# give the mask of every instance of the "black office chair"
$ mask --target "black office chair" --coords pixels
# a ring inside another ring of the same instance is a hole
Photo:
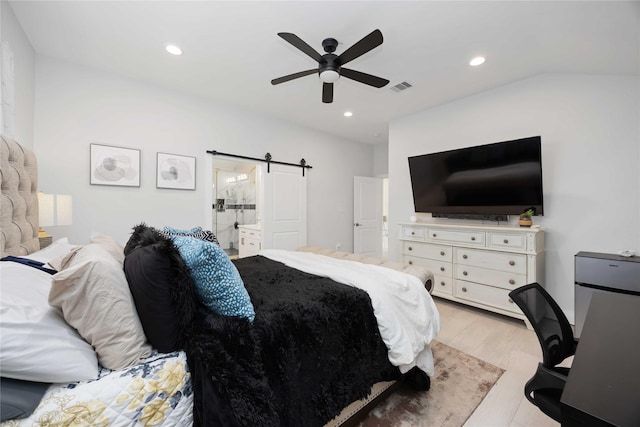
[[[560,423],[561,411],[560,399],[570,368],[556,366],[568,357],[574,355],[578,342],[574,337],[570,324],[559,306],[542,286],[538,283],[533,283],[517,288],[509,293],[510,298],[514,301],[523,312],[531,324],[541,344],[543,356],[543,362],[539,363],[536,373],[526,384],[524,390],[526,398],[548,416]]]

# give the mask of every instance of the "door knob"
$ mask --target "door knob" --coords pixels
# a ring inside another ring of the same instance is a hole
[[[357,227],[361,225],[362,224],[356,223],[353,225]]]

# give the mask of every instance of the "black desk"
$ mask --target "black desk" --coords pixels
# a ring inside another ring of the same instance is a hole
[[[603,426],[636,427],[640,426],[640,296],[609,293],[598,293],[593,296],[567,382],[561,398],[563,426]]]

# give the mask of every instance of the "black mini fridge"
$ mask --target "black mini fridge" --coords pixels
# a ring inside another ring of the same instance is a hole
[[[593,293],[599,292],[613,292],[626,294],[633,298],[640,298],[640,256],[624,257],[619,255],[587,252],[580,252],[575,255],[575,337],[579,339]]]

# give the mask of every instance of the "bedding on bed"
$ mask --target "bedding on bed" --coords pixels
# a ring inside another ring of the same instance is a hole
[[[156,352],[142,363],[126,369],[117,371],[101,368],[97,379],[68,384],[52,385],[45,393],[35,411],[26,418],[10,420],[0,423],[0,427],[85,426],[100,427],[137,425],[175,427],[192,425],[193,390],[184,352],[177,352],[165,354]]]
[[[261,256],[234,260],[255,307],[255,318],[253,324],[242,318],[221,316],[206,312],[196,318],[195,331],[187,350],[195,391],[194,419],[205,426],[222,425],[243,425],[322,426],[336,415],[349,403],[367,396],[373,384],[380,381],[399,379],[401,374],[389,361],[385,344],[381,339],[369,296],[361,290],[340,284],[330,279],[306,273]],[[207,400],[199,401],[198,394]]]
[[[431,377],[434,372],[433,357],[429,344],[435,337],[440,329],[439,314],[431,297],[420,280],[413,276],[386,268],[346,260],[342,260],[306,252],[299,252],[271,249],[260,251],[261,255],[302,271],[331,279],[344,284],[366,291],[371,300],[381,335],[388,349],[389,360],[404,373],[417,366]]]
[[[92,235],[92,244],[80,247],[59,241],[46,255],[35,253],[32,257],[60,268],[59,277],[73,280],[55,285],[50,294],[51,275],[17,263],[8,269],[28,269],[34,272],[16,271],[19,276],[47,275],[47,285],[34,286],[41,309],[57,316],[59,331],[74,336],[81,349],[91,348],[53,307],[42,306],[48,295],[87,340],[95,342],[68,304],[83,300],[82,305],[91,305],[94,298],[60,297],[59,292],[90,292],[94,278],[86,279],[85,272],[102,280],[102,268],[123,269],[130,292],[122,298],[123,280],[118,280],[119,295],[138,318],[147,338],[156,349],[162,347],[166,353],[155,352],[141,363],[122,370],[98,369],[95,351],[90,351],[89,365],[91,373],[77,379],[74,365],[61,372],[72,376],[65,380],[49,378],[48,382],[82,381],[51,386],[33,414],[27,418],[5,422],[0,426],[85,425],[136,425],[195,426],[323,426],[353,401],[367,397],[374,383],[400,379],[408,369],[425,382],[421,385],[427,390],[434,365],[428,344],[439,328],[438,312],[419,279],[374,266],[347,261],[331,262],[310,253],[299,257],[285,251],[266,251],[265,255],[236,260],[212,258],[210,268],[238,272],[234,285],[249,297],[254,317],[214,310],[197,294],[193,272],[179,253],[186,240],[197,237],[180,234],[169,235],[142,224],[136,227],[124,250],[107,236]],[[205,254],[216,244],[203,238],[192,247],[206,246]],[[138,337],[140,355],[128,360],[144,357],[148,348]],[[71,266],[85,266],[75,280]],[[107,316],[98,320],[117,327],[114,318]],[[41,366],[57,374],[55,366],[40,362]],[[309,258],[303,267],[297,258]],[[26,379],[43,380],[38,375]],[[106,281],[95,289],[105,288]]]

